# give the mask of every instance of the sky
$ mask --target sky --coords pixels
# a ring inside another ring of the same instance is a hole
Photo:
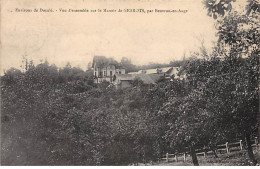
[[[51,64],[55,64],[59,67],[64,67],[69,61],[72,66],[78,66],[85,70],[95,55],[101,55],[113,58],[120,61],[123,56],[131,59],[132,63],[139,65],[147,64],[152,62],[157,63],[168,63],[174,60],[181,60],[184,53],[188,54],[191,51],[196,51],[200,45],[203,38],[204,44],[207,48],[211,48],[216,40],[216,31],[214,27],[214,20],[207,16],[207,12],[200,0],[134,0],[130,1],[122,0],[113,0],[109,1],[101,0],[76,0],[72,1],[64,0],[55,1],[51,0],[40,1],[34,0],[5,0],[1,2],[2,9],[1,14],[1,74],[11,67],[20,68],[23,56],[30,60],[33,60],[36,64],[45,59]],[[189,10],[185,13],[144,13],[118,12],[114,13],[96,12],[58,12],[61,8],[66,10],[71,9],[102,9],[136,9],[153,10],[157,9],[164,10]],[[16,8],[21,9],[51,9],[55,12],[16,12]]]

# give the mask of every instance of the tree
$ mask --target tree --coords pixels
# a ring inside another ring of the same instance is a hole
[[[205,6],[208,10],[208,15],[214,18],[215,20],[216,18],[217,20],[218,16],[223,16],[232,9],[232,4],[230,3],[237,1],[235,0],[204,0],[204,2],[203,2]]]
[[[135,65],[132,64],[131,60],[125,57],[122,57],[120,64],[126,69],[126,73],[131,72],[136,72],[138,70]]]
[[[220,18],[215,14],[215,19],[218,19],[216,24],[219,36],[218,45],[224,56],[225,61],[223,62],[227,72],[226,73],[229,77],[227,86],[233,86],[235,90],[231,90],[229,93],[232,99],[231,103],[232,107],[230,111],[234,113],[232,120],[236,127],[241,129],[240,135],[245,137],[248,145],[248,153],[250,158],[254,165],[257,163],[254,157],[251,146],[250,139],[251,135],[255,132],[258,124],[257,120],[259,115],[258,111],[259,101],[259,95],[258,91],[259,87],[259,46],[260,39],[259,38],[259,29],[258,31],[259,24],[258,20],[259,16],[259,6],[257,1],[252,0],[248,1],[247,10],[246,14],[242,14],[239,12],[232,10],[231,2],[229,1],[224,2],[223,0],[219,1],[215,1],[205,0],[205,5],[208,9],[210,13],[216,13],[220,14]],[[229,8],[221,8],[221,10],[215,10],[216,5],[224,4],[228,3]],[[246,58],[245,60],[241,60],[241,58]]]

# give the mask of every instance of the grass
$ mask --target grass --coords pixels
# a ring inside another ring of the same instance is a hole
[[[242,150],[244,151],[234,151],[227,154],[227,153],[218,154],[218,158],[215,158],[214,155],[210,155],[206,156],[206,158],[202,156],[198,156],[199,165],[202,166],[249,166],[253,164],[250,161],[246,150]],[[187,162],[183,162],[183,158],[179,157],[179,161],[177,162],[173,161],[175,160],[170,160],[168,163],[165,161],[159,163],[155,163],[151,164],[151,163],[145,165],[163,166],[193,166],[192,160],[190,156],[187,156],[186,161]],[[260,162],[260,146],[257,150],[255,147],[254,152],[255,156],[259,164]],[[145,164],[139,164],[141,166]]]

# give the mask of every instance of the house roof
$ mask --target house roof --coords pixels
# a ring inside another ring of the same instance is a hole
[[[157,82],[161,76],[157,74],[140,74],[136,76],[136,78],[140,78],[140,81],[141,79],[144,83],[145,84],[153,84]]]
[[[130,72],[127,74],[138,74],[138,72]]]
[[[137,73],[137,74],[141,74],[143,71],[144,70],[139,70]]]
[[[131,81],[135,79],[136,75],[137,74],[117,74],[115,75],[117,80],[124,81]]]
[[[116,68],[120,67],[121,69],[122,67],[122,66],[118,64],[118,62],[112,58],[108,58],[104,56],[94,56],[93,59],[92,66],[94,69],[94,65],[96,62],[96,66],[102,68],[102,67],[106,67],[110,65],[115,65]]]
[[[131,72],[128,74],[143,74],[141,73],[146,74],[151,74],[166,73],[170,73],[172,71],[173,67],[163,67],[165,68],[161,68],[149,69],[140,70],[137,72]]]
[[[132,81],[136,79],[139,79],[143,81],[145,85],[146,84],[153,84],[157,82],[161,76],[157,74],[118,74],[116,75],[116,79],[117,79],[121,81]]]
[[[174,67],[164,67],[166,68],[161,68],[162,72],[162,73],[166,73],[170,72],[173,68]]]
[[[148,69],[144,71],[146,72],[144,73],[149,74],[153,74],[157,73],[157,69]]]
[[[175,75],[173,76],[177,77],[180,69],[179,67],[172,67],[172,69],[171,70],[167,72],[167,74],[171,75]]]

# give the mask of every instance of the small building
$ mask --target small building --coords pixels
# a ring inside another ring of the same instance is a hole
[[[116,76],[115,74],[115,79],[113,83],[116,86],[120,88],[132,87],[132,82],[137,79],[141,80],[144,84],[155,84],[162,76],[158,74],[117,74]]]
[[[172,77],[181,79],[186,77],[182,76],[181,77],[177,74],[179,74],[180,68],[178,67],[167,67],[151,69],[146,69],[140,70],[137,72],[129,72],[127,75],[125,68],[112,58],[107,58],[103,56],[94,56],[93,60],[92,67],[94,71],[94,82],[96,83],[100,83],[106,81],[111,83],[122,88],[129,87],[132,85],[131,82],[136,79],[140,79],[141,80],[146,84],[152,84],[156,83],[159,79],[163,77],[167,79],[172,79]]]
[[[173,76],[177,78],[179,77],[178,74],[180,70],[180,68],[178,67],[166,67],[162,68],[148,69],[139,70],[138,72],[130,72],[127,74],[159,74],[160,76],[169,77]]]
[[[115,78],[115,75],[120,74],[125,74],[125,68],[124,68],[120,65],[113,59],[111,58],[107,58],[103,56],[94,56],[93,60],[92,67],[94,71],[94,82],[96,83],[100,83],[104,81],[106,81],[112,83]]]

